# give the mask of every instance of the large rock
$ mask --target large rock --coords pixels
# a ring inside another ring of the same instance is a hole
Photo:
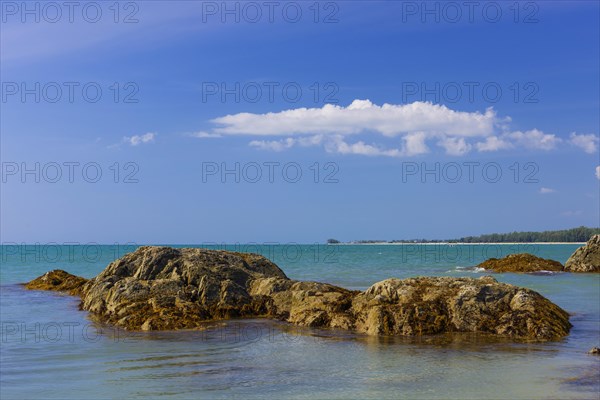
[[[519,254],[511,254],[499,259],[491,258],[476,266],[478,267],[495,272],[522,272],[527,273],[532,272],[547,271],[558,272],[563,271],[564,267],[560,262],[548,259],[541,258],[527,253],[523,253]]]
[[[497,282],[494,278],[488,276],[480,278],[422,277],[406,279],[388,279],[374,284],[364,292],[352,291],[330,285],[313,282],[299,282],[276,279],[263,279],[253,282],[251,293],[271,298],[274,309],[272,314],[292,323],[314,327],[341,328],[374,335],[421,335],[451,332],[480,332],[517,337],[533,338],[543,340],[556,339],[567,335],[571,326],[566,312],[535,291]]]
[[[570,257],[565,264],[565,271],[576,272],[600,272],[600,235],[594,235],[587,243],[587,244],[577,249]]]
[[[101,321],[128,329],[157,330],[201,327],[205,321],[238,317],[271,317],[303,326],[344,329],[379,335],[420,335],[450,332],[479,332],[525,339],[546,340],[558,339],[567,335],[571,326],[566,312],[536,292],[497,281],[491,277],[473,278],[421,277],[402,280],[388,279],[375,284],[365,291],[353,291],[324,283],[289,280],[276,265],[259,255],[200,249],[177,249],[145,246],[112,263],[97,277],[81,283],[75,290],[82,298],[82,307]]]
[[[261,278],[273,277],[287,280],[286,275],[273,263],[260,255],[190,248],[182,249],[144,246],[109,264],[107,268],[83,287],[84,294],[82,308],[100,317],[102,321],[126,328],[150,330],[193,328],[203,321],[227,318],[260,315],[265,313],[264,299],[252,296],[247,292],[251,281]]]

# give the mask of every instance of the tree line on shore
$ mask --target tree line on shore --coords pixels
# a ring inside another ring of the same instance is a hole
[[[454,243],[514,243],[537,242],[586,242],[592,236],[596,234],[600,234],[600,228],[592,228],[581,226],[576,228],[561,230],[537,232],[522,232],[500,233],[485,234],[477,236],[469,236],[456,239],[440,240],[418,239],[396,240],[360,240],[349,242],[358,244],[381,243],[439,243],[443,242]],[[343,243],[335,239],[328,239],[327,244],[336,244]]]

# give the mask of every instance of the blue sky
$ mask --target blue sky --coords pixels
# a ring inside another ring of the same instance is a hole
[[[556,229],[599,225],[600,13],[598,2],[480,2],[471,10],[461,2],[274,2],[271,9],[262,2],[169,2],[157,1],[77,3],[73,8],[35,3],[2,2],[1,7],[1,152],[2,159],[1,242],[203,243],[214,242],[321,242],[332,236],[341,240],[370,239],[449,238],[495,232]]]

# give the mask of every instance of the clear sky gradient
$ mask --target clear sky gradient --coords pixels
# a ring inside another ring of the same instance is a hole
[[[496,232],[557,229],[599,225],[600,13],[599,2],[438,2],[211,2],[189,1],[76,2],[71,10],[59,3],[1,1],[1,89],[0,116],[2,171],[1,210],[1,242],[201,243],[216,242],[321,242],[331,237],[341,240],[370,239],[450,238]]]

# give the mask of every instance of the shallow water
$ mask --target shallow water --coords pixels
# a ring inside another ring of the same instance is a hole
[[[471,399],[598,399],[600,394],[600,358],[585,354],[591,347],[600,345],[600,274],[494,274],[497,280],[535,289],[572,314],[573,330],[565,340],[551,343],[517,343],[482,335],[450,335],[414,338],[371,337],[343,332],[313,330],[265,320],[244,320],[208,325],[204,331],[133,333],[95,324],[78,307],[78,299],[54,293],[26,291],[19,285],[51,269],[60,268],[85,277],[96,276],[110,261],[135,247],[91,246],[2,246],[0,276],[0,311],[2,326],[0,361],[0,398],[70,399],[89,398],[153,398],[176,399],[203,398],[397,398],[420,399],[454,398]],[[402,278],[421,275],[460,276],[478,277],[484,274],[471,267],[487,258],[523,251],[564,262],[579,245],[290,245],[234,245],[225,247],[231,250],[260,252],[271,258],[293,279],[318,280],[361,290],[375,282],[392,276]]]

